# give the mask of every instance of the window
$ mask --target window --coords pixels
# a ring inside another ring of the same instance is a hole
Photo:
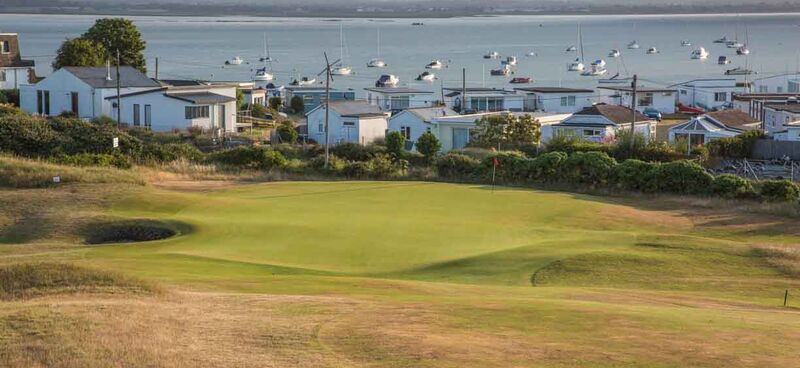
[[[406,141],[409,141],[411,136],[411,127],[407,126],[401,126],[400,129],[400,131]]]
[[[582,134],[585,137],[594,137],[601,136],[602,134],[602,130],[598,129],[583,129]]]
[[[324,125],[325,124],[321,123],[319,124],[318,125],[318,131],[319,133],[323,133],[325,132],[324,129]]]
[[[3,82],[7,80],[6,72],[2,70],[0,70],[0,82]]]
[[[209,118],[209,106],[185,106],[185,118],[188,119]]]
[[[682,89],[681,91],[680,89],[680,94],[683,95],[687,95],[687,91]]]
[[[49,91],[44,91],[44,112],[46,115],[50,115],[50,95]]]
[[[716,92],[714,95],[714,101],[717,102],[723,102],[727,101],[727,93],[725,92]]]
[[[402,110],[407,109],[410,105],[410,103],[409,96],[394,96],[396,97],[391,97],[390,102],[390,109],[393,110]]]
[[[644,93],[637,96],[638,100],[637,102],[638,106],[647,107],[652,106],[653,102],[653,94],[651,93]]]
[[[140,105],[138,104],[133,104],[133,125],[138,127],[139,125],[140,127]]]
[[[71,107],[71,111],[77,116],[79,116],[79,96],[78,92],[72,92],[70,93]]]
[[[145,111],[145,115],[144,120],[145,127],[149,129],[152,125],[152,112],[151,105],[147,103],[144,107]]]
[[[761,93],[767,93],[768,91],[768,86],[762,85],[761,84],[758,88],[758,92]]]
[[[503,110],[504,102],[502,97],[474,97],[470,99],[471,109],[478,111],[498,111]]]
[[[343,122],[343,126],[355,126],[355,122],[349,121],[351,122]]]
[[[10,45],[9,41],[0,41],[0,53],[5,54],[9,54],[10,52]]]
[[[575,106],[576,102],[576,96],[564,96],[560,98],[561,106]]]
[[[796,93],[800,92],[800,81],[795,81],[797,80],[793,81],[789,81],[788,84],[788,92],[791,93]]]

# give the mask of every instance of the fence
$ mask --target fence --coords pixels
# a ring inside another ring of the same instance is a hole
[[[784,157],[788,157],[794,161],[800,161],[800,141],[778,141],[766,139],[761,139],[756,141],[753,147],[751,158],[758,160],[764,160],[783,159]]]

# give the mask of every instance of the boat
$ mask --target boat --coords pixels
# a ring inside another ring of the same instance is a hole
[[[721,65],[726,65],[731,63],[731,60],[728,59],[727,56],[719,56],[718,60],[718,64]]]
[[[681,42],[681,46],[686,47],[690,46],[693,44],[688,40],[682,40]]]
[[[427,69],[439,69],[443,68],[444,65],[441,61],[437,60],[433,60],[424,67]]]
[[[375,83],[375,87],[395,87],[399,83],[399,79],[397,76],[389,74],[385,74],[380,76],[378,80]]]
[[[381,58],[380,35],[380,28],[377,28],[377,55],[379,55],[375,58],[370,59],[367,63],[367,67],[380,68],[386,67],[387,63]]]
[[[415,79],[419,81],[424,81],[431,82],[437,79],[437,78],[434,73],[428,72],[427,71],[422,73]]]
[[[608,57],[610,57],[615,58],[620,56],[621,54],[619,50],[617,49],[613,49],[609,52]]]
[[[729,42],[729,41],[726,36],[723,36],[723,37],[713,41],[715,43],[721,43],[725,44],[725,43]]]
[[[590,64],[590,69],[585,71],[580,75],[587,76],[601,76],[607,74],[606,63],[603,59],[599,59]]]
[[[725,75],[750,75],[755,73],[752,70],[741,67],[736,67],[732,69],[730,69],[725,71]]]
[[[344,59],[345,61],[345,53],[344,49],[345,47],[345,43],[343,29],[343,25],[340,24],[340,58],[338,63],[336,67],[331,70],[331,74],[341,76],[346,76],[352,74],[352,68],[346,65]]]
[[[601,79],[598,80],[598,83],[603,84],[629,84],[632,80],[632,78],[620,78],[620,74],[616,73],[615,75],[609,78]]]
[[[350,67],[340,65],[332,69],[331,72],[332,75],[344,76],[351,75],[352,73],[352,68]]]
[[[635,40],[634,40],[628,44],[627,47],[629,49],[639,49],[640,47],[639,43]]]
[[[525,84],[532,83],[532,78],[528,77],[514,77],[516,78],[512,78],[509,83],[514,84]]]
[[[253,78],[254,81],[270,81],[274,80],[274,75],[270,73],[267,71],[267,67],[263,67],[259,69],[258,69],[255,74]]]
[[[424,23],[422,22],[414,22],[410,25],[415,26],[424,26]]]
[[[490,75],[495,76],[507,76],[511,73],[511,69],[509,65],[504,65],[500,67],[502,68],[497,69],[493,69],[490,71]]]
[[[502,64],[507,65],[513,66],[517,65],[518,61],[516,57],[517,56],[508,56],[505,60],[501,62]]]
[[[237,56],[235,56],[235,57],[229,60],[225,61],[225,65],[241,65],[244,61],[241,57]]]
[[[268,63],[275,61],[270,55],[268,41],[266,33],[264,33],[264,56],[260,57],[259,61],[261,62]]]
[[[650,47],[647,51],[646,53],[649,54],[656,54],[660,52],[654,47]]]
[[[489,52],[483,56],[485,60],[486,59],[497,59],[501,56],[500,55],[497,51],[491,51]]]
[[[700,48],[693,50],[690,56],[693,59],[703,60],[708,58],[709,54],[703,47],[700,47]]]
[[[537,56],[536,52],[532,50],[527,53],[526,52],[526,56],[531,57]]]
[[[297,86],[307,86],[312,85],[316,83],[316,79],[312,78],[310,79],[307,77],[303,77],[300,80],[296,79],[291,82],[290,85]]]
[[[584,71],[585,67],[585,66],[580,60],[580,58],[576,58],[572,63],[568,64],[568,71],[576,71],[580,72]]]
[[[569,46],[565,51],[566,52],[573,52],[577,51],[577,47],[573,45]]]
[[[730,41],[726,43],[726,46],[729,48],[734,48],[738,49],[740,47],[744,46],[744,44],[740,42],[736,41]]]
[[[744,44],[739,47],[738,47],[736,51],[737,55],[749,55],[750,51],[747,47],[747,43],[749,43],[749,33],[747,27],[745,30],[745,36],[746,40],[745,44]]]

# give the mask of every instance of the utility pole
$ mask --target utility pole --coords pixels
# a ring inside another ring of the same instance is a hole
[[[116,95],[117,105],[117,124],[118,128],[121,127],[122,122],[121,121],[121,96],[120,73],[120,53],[118,48],[116,54],[116,89],[117,97]]]
[[[326,79],[325,92],[326,96],[325,107],[325,159],[324,166],[327,170],[329,163],[329,147],[330,143],[329,130],[329,123],[330,113],[329,109],[330,105],[330,92],[331,70],[329,61],[326,52],[324,53],[326,65]]]
[[[637,85],[638,77],[634,73],[633,78],[631,85],[632,89],[632,99],[631,103],[632,115],[632,119],[630,127],[630,131],[631,137],[630,143],[631,153],[635,147],[635,133],[636,111]]]
[[[462,97],[461,109],[460,113],[463,114],[466,109],[466,69],[462,67],[462,92],[461,99]]]
[[[155,77],[154,79],[158,80],[159,78],[159,59],[157,56],[155,59]]]

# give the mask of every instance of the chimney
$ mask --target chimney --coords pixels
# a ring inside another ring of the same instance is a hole
[[[107,74],[106,79],[107,81],[111,81],[112,80],[110,66],[110,62],[108,59],[106,64],[107,70]]]

